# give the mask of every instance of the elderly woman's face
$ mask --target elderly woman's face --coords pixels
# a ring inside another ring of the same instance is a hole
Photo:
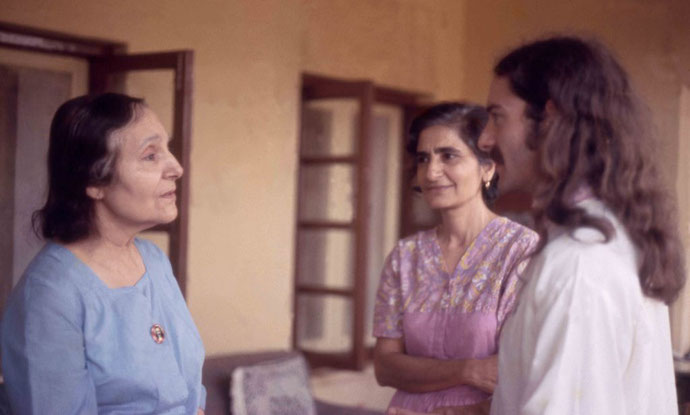
[[[98,190],[101,197],[97,197],[97,214],[101,222],[107,221],[117,226],[129,228],[136,232],[156,225],[173,221],[177,217],[176,197],[175,192],[177,179],[181,177],[183,169],[168,148],[169,137],[156,115],[148,108],[139,109],[134,120],[120,130],[114,132],[112,137],[118,144],[114,178],[110,184]]]

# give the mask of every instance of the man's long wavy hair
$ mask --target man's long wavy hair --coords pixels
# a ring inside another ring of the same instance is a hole
[[[540,180],[534,195],[535,223],[542,242],[536,251],[542,250],[548,239],[547,223],[551,222],[573,230],[581,226],[596,228],[609,240],[615,232],[611,223],[603,218],[590,215],[570,202],[574,192],[583,185],[588,185],[595,196],[606,204],[621,222],[637,249],[640,284],[645,295],[669,303],[675,299],[685,280],[685,268],[683,250],[678,233],[674,199],[665,188],[657,168],[650,117],[630,87],[629,76],[608,50],[597,42],[573,37],[554,37],[528,44],[513,51],[501,59],[494,68],[494,75],[508,79],[513,92],[527,103],[526,115],[534,127],[527,141],[528,147],[537,152]]]

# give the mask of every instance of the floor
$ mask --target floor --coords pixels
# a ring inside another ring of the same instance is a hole
[[[311,386],[314,397],[325,402],[382,410],[386,409],[394,392],[392,388],[378,386],[376,381],[372,365],[368,365],[362,372],[329,369],[325,368],[312,370],[311,377]]]

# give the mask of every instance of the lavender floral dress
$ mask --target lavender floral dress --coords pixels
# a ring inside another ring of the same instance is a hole
[[[435,229],[423,231],[399,241],[386,260],[378,290],[374,314],[374,337],[403,338],[407,355],[440,359],[469,359],[484,358],[497,353],[499,332],[506,316],[513,308],[521,274],[527,263],[527,257],[537,243],[538,237],[533,231],[504,217],[496,217],[484,228],[463,255],[452,275],[444,270],[442,254]],[[489,394],[470,386],[460,385],[448,389],[426,393],[396,392],[389,405],[424,412],[445,406],[461,406],[477,403],[488,398]]]

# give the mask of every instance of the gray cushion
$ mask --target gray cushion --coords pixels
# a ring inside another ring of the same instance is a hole
[[[232,376],[231,396],[232,400],[232,413],[236,415],[317,415],[310,389],[307,365],[303,357],[299,355],[248,366],[241,366],[235,369]]]

